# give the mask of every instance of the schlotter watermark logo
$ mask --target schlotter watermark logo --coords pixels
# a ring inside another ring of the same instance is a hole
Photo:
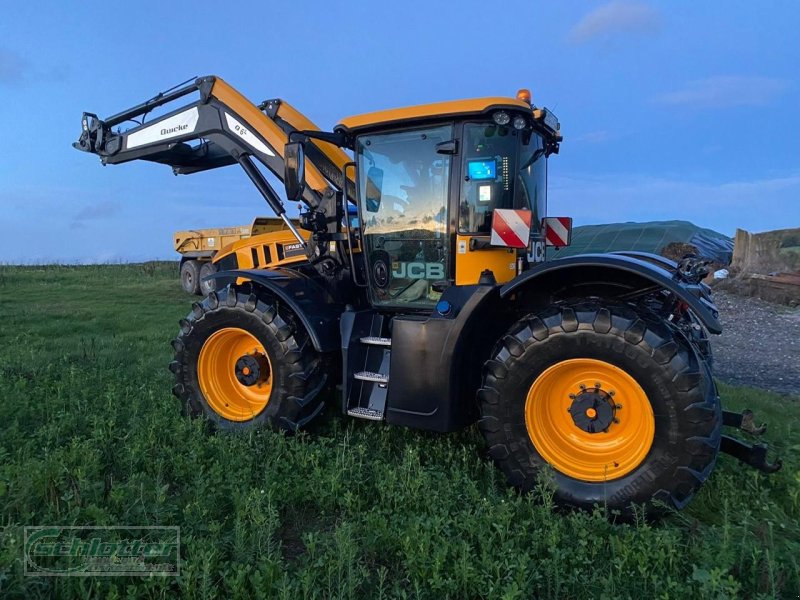
[[[31,576],[180,576],[180,527],[143,526],[25,526],[24,531],[24,575]]]

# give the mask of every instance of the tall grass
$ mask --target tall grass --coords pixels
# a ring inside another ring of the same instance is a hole
[[[663,598],[794,597],[800,589],[800,436],[798,399],[742,388],[721,387],[727,406],[753,408],[771,423],[767,438],[784,455],[784,470],[768,478],[723,455],[713,476],[687,510],[660,523],[611,524],[599,507],[594,514],[563,513],[554,506],[546,477],[534,494],[520,495],[508,489],[486,458],[476,429],[440,436],[338,417],[334,401],[315,431],[290,438],[262,430],[244,435],[210,435],[202,422],[181,418],[170,392],[170,341],[191,300],[179,288],[176,265],[0,268],[0,509],[4,527],[0,539],[0,597],[168,598],[178,594],[194,598]],[[181,529],[183,566],[180,578],[39,578],[23,576],[22,526],[45,525],[178,525]]]

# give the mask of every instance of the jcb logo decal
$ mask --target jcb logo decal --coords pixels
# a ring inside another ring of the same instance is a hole
[[[534,263],[543,262],[545,259],[545,243],[542,241],[532,241],[529,247],[528,260],[529,263]]]
[[[393,263],[392,276],[398,278],[417,279],[438,280],[445,279],[444,264],[438,263],[404,262]]]

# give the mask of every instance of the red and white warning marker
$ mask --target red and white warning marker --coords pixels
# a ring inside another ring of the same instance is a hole
[[[569,246],[571,242],[572,221],[572,217],[546,217],[542,220],[545,231],[546,245],[554,247],[562,247]]]
[[[530,210],[501,209],[495,209],[493,212],[490,245],[495,246],[502,246],[516,248],[527,248],[529,244],[532,217]]]

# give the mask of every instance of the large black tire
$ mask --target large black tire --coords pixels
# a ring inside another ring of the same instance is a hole
[[[532,490],[546,463],[531,440],[525,420],[526,399],[533,382],[549,367],[566,360],[580,358],[604,361],[625,371],[642,387],[652,408],[655,424],[651,447],[638,467],[620,477],[599,482],[576,479],[554,469],[555,497],[560,504],[585,509],[600,505],[625,519],[633,518],[637,506],[644,506],[648,515],[655,515],[671,508],[682,509],[714,469],[721,439],[721,407],[709,367],[680,332],[651,313],[625,305],[603,305],[595,300],[568,305],[549,307],[519,320],[498,343],[485,367],[483,384],[478,394],[481,414],[479,425],[488,445],[490,455],[505,474],[511,484],[523,490]]]
[[[202,296],[206,296],[211,292],[215,290],[216,286],[215,280],[210,280],[206,281],[205,278],[219,271],[217,267],[214,263],[210,262],[204,262],[200,268],[199,273],[199,290]]]
[[[199,276],[200,266],[197,260],[189,259],[181,263],[180,271],[181,286],[188,294],[199,295]]]
[[[180,333],[172,343],[176,357],[169,367],[177,379],[172,392],[181,402],[183,413],[190,416],[204,415],[220,430],[238,431],[261,427],[293,432],[304,426],[320,412],[323,406],[323,391],[327,380],[323,359],[314,348],[305,329],[294,321],[293,317],[267,296],[243,291],[230,286],[217,292],[212,292],[201,302],[193,304],[192,312],[180,322]],[[202,393],[198,375],[198,359],[202,348],[211,335],[225,328],[236,328],[247,332],[257,339],[266,351],[271,368],[272,388],[265,408],[245,421],[229,420],[214,410]]]

